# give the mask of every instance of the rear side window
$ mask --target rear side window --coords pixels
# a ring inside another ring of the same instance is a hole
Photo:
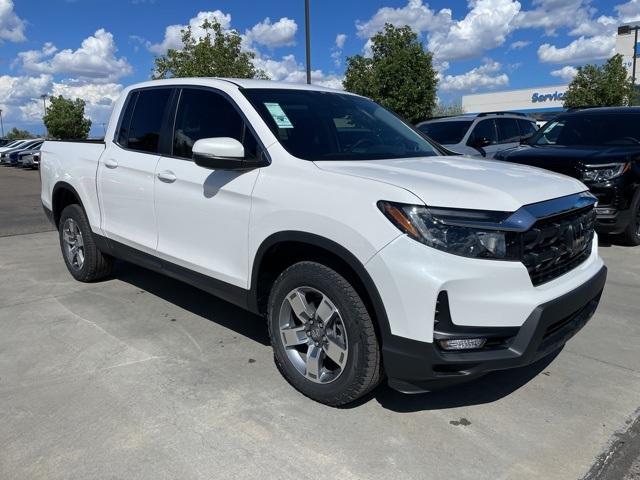
[[[519,127],[521,136],[524,137],[529,136],[536,132],[537,130],[536,124],[534,122],[527,120],[519,119],[517,120]]]
[[[170,88],[152,89],[139,91],[134,105],[129,124],[128,133],[121,130],[121,134],[126,138],[126,144],[121,144],[129,149],[152,153],[158,153],[160,134],[164,118],[172,91]],[[126,119],[129,108],[128,104],[123,119],[123,124]]]
[[[518,125],[516,119],[508,118],[496,118],[495,120],[498,132],[498,143],[509,143],[518,142],[520,138],[520,133]]]
[[[133,92],[128,96],[126,107],[120,121],[118,132],[116,136],[116,141],[120,146],[126,147],[128,139],[131,120],[133,112],[138,96],[138,92]]]
[[[486,119],[488,120],[483,120],[477,123],[472,132],[468,140],[468,144],[471,145],[484,137],[492,143],[497,143],[497,138],[494,120],[490,119]]]
[[[217,137],[229,137],[240,141],[245,147],[245,151],[248,157],[253,156],[257,149],[257,142],[248,128],[246,132],[247,139],[243,138],[245,134],[244,121],[232,104],[223,96],[215,92],[201,89],[184,89],[181,95],[175,122],[173,142],[173,155],[178,157],[191,158],[193,145],[198,139]]]
[[[472,120],[466,120],[454,121],[452,120],[421,124],[417,128],[434,140],[443,145],[454,144],[461,142],[472,123]]]

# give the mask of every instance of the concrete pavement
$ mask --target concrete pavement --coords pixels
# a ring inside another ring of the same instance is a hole
[[[120,262],[112,279],[91,285],[75,282],[64,267],[55,232],[0,237],[0,479],[252,479],[256,478],[299,479],[331,478],[354,479],[582,479],[616,438],[615,432],[628,428],[640,405],[640,248],[602,247],[602,253],[610,269],[608,284],[596,317],[557,355],[525,369],[493,373],[473,383],[435,393],[407,397],[383,387],[362,402],[347,409],[332,409],[307,400],[290,387],[275,369],[263,320],[184,284]]]

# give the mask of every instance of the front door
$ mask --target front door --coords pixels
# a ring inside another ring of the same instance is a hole
[[[192,146],[199,138],[232,137],[243,143],[246,156],[257,155],[258,147],[255,137],[234,106],[226,97],[212,89],[196,88],[186,88],[181,91],[176,113],[171,156],[161,156],[157,167],[155,183],[156,213],[159,236],[157,251],[159,257],[172,263],[242,288],[247,288],[248,276],[248,234],[251,203],[251,193],[260,170],[239,171],[211,170],[196,165],[192,159]]]

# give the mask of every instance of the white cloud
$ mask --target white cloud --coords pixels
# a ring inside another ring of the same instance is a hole
[[[615,31],[620,21],[612,17],[603,15],[593,20],[585,21],[578,25],[570,31],[570,35],[575,36],[595,36],[611,34]]]
[[[406,6],[399,8],[384,7],[380,9],[366,22],[356,21],[356,29],[360,38],[369,38],[382,29],[386,22],[398,26],[408,25],[416,32],[426,34],[428,48],[433,52],[436,59],[445,60],[455,60],[477,57],[484,51],[501,46],[505,41],[507,36],[513,29],[513,21],[520,11],[521,5],[517,0],[468,0],[469,10],[462,20],[454,20],[450,9],[446,8],[436,11],[420,0],[409,0]],[[369,51],[365,45],[365,54]]]
[[[166,27],[163,42],[155,44],[147,42],[147,47],[152,53],[161,54],[166,53],[168,49],[182,49],[182,31],[189,26],[192,30],[192,35],[197,39],[204,37],[206,33],[202,27],[203,22],[207,20],[211,22],[215,20],[220,24],[223,30],[228,30],[231,23],[231,14],[225,14],[221,10],[207,11],[200,12],[194,17],[190,19],[188,25],[176,24]]]
[[[14,4],[13,0],[0,0],[0,44],[2,40],[13,42],[18,42],[25,41],[26,37],[24,31],[26,26],[25,21],[16,15],[14,11]]]
[[[578,71],[576,67],[570,66],[565,66],[560,69],[551,71],[550,73],[552,76],[560,78],[566,82],[570,82],[574,78]]]
[[[82,80],[103,83],[109,83],[129,74],[133,71],[131,66],[124,57],[116,58],[117,49],[112,34],[100,28],[94,35],[83,40],[81,47],[76,50],[66,49],[59,52],[52,43],[46,43],[41,50],[32,50],[19,53],[17,62],[26,71],[35,73],[58,74],[66,74]]]
[[[631,0],[626,3],[615,6],[615,10],[616,10],[621,21],[625,23],[640,20],[640,0]]]
[[[372,36],[383,29],[385,23],[390,23],[396,26],[400,26],[409,25],[414,31],[419,32],[431,31],[447,25],[451,22],[452,11],[446,8],[436,12],[430,8],[420,0],[408,0],[407,6],[399,8],[385,7],[381,8],[366,22],[356,21],[357,34],[362,38],[368,38]]]
[[[447,31],[439,30],[432,33],[429,37],[428,45],[430,50],[434,52],[435,57],[446,60],[454,60],[472,58],[481,54],[485,50],[489,50],[501,46],[505,41],[507,36],[513,29],[513,21],[520,10],[520,2],[513,0],[470,0],[469,4],[471,8],[463,20],[452,22]]]
[[[572,42],[564,47],[558,47],[546,43],[541,45],[538,49],[538,57],[540,62],[547,63],[567,63],[574,64],[583,63],[588,61],[605,59],[610,57],[614,54],[615,46],[615,35],[601,35],[603,36],[586,37],[582,36]]]
[[[61,95],[70,99],[80,98],[86,102],[85,113],[93,122],[96,127],[107,122],[115,102],[123,88],[121,84],[109,83],[89,83],[69,81],[53,82],[51,75],[41,75],[37,77],[16,77],[4,76],[0,77],[0,103],[3,107],[7,124],[29,124],[40,130],[43,113],[43,106],[40,95],[44,93],[55,96]],[[102,128],[98,127],[95,132],[101,133]]]
[[[347,36],[346,34],[341,33],[336,36],[335,42],[335,46],[333,47],[330,55],[333,60],[336,67],[340,67],[342,63],[342,52]]]
[[[52,79],[51,75],[42,74],[36,77],[22,76],[14,76],[4,75],[0,76],[0,105],[16,104],[30,99],[39,97],[42,93],[47,93],[51,87]]]
[[[245,40],[248,45],[255,43],[271,48],[295,45],[295,37],[298,27],[295,20],[284,17],[273,24],[268,16],[267,18],[255,25],[250,29],[245,32]]]
[[[509,48],[511,50],[516,50],[524,48],[530,45],[532,43],[529,41],[516,41],[512,43],[511,44]]]
[[[466,91],[473,92],[482,89],[490,89],[499,87],[503,87],[509,84],[509,79],[508,75],[504,73],[500,73],[502,67],[500,63],[490,59],[485,59],[485,63],[463,74],[457,75],[449,75],[441,76],[439,84],[439,88],[443,91]]]
[[[302,83],[306,82],[306,71],[305,66],[297,62],[293,54],[283,56],[280,61],[264,57],[257,57],[253,60],[256,68],[264,70],[272,80],[279,81],[297,83]],[[335,75],[326,74],[320,70],[312,70],[311,75],[312,84],[314,84],[336,89],[343,89],[342,84],[343,77]]]
[[[540,28],[545,30],[546,34],[551,36],[555,35],[557,29],[565,27],[574,27],[589,21],[591,14],[590,0],[533,0],[533,9],[525,11],[521,11],[515,20],[515,26],[518,28]]]

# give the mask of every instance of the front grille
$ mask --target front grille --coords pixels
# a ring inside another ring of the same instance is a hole
[[[527,232],[522,233],[522,260],[528,271],[533,285],[537,286],[552,280],[575,268],[590,256],[594,232],[596,215],[593,206],[537,221]]]

